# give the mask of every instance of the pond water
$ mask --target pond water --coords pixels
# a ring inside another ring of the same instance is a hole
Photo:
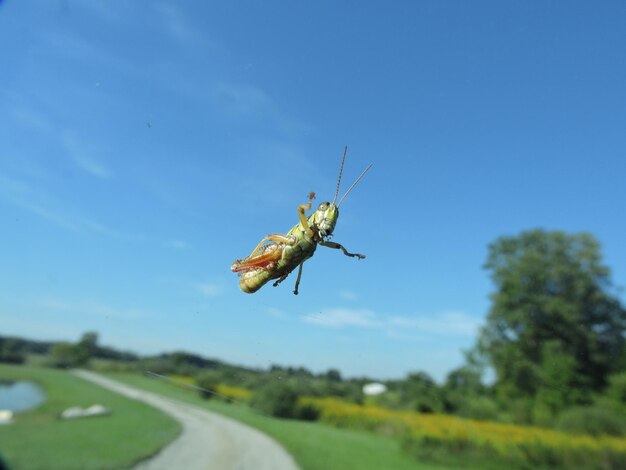
[[[41,388],[33,382],[23,381],[7,381],[0,379],[0,410],[10,410],[14,412],[20,412],[28,410],[37,406],[44,402],[47,397]]]

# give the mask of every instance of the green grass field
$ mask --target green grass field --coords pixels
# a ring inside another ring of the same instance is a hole
[[[65,371],[35,367],[0,365],[0,378],[36,381],[45,389],[49,400],[35,410],[18,415],[15,424],[0,427],[0,455],[10,470],[32,469],[124,469],[151,455],[174,438],[180,431],[178,424],[166,416],[144,404],[119,396],[73,376]],[[454,468],[473,468],[462,464],[445,466],[419,463],[411,456],[403,452],[397,439],[360,431],[340,429],[318,423],[278,419],[258,414],[245,405],[229,404],[216,400],[202,400],[195,392],[155,379],[136,374],[108,373],[110,377],[130,385],[184,401],[233,418],[258,429],[273,437],[291,453],[302,470],[379,470],[448,470]],[[111,416],[61,422],[57,417],[62,410],[71,406],[87,406],[100,403],[114,410]]]
[[[317,423],[278,419],[258,414],[245,405],[229,404],[216,400],[203,400],[194,392],[156,379],[134,374],[110,373],[107,376],[130,385],[184,401],[233,418],[258,429],[273,437],[285,447],[293,456],[302,470],[410,470],[447,470],[460,467],[422,464],[401,450],[399,441],[394,438],[376,435],[366,432],[340,429]],[[463,466],[464,469],[472,468]]]
[[[179,434],[180,428],[177,422],[145,404],[115,394],[74,376],[66,371],[26,366],[0,365],[0,378],[15,380],[29,380],[39,383],[47,394],[47,401],[36,409],[17,415],[15,423],[0,427],[0,456],[9,470],[29,469],[63,470],[80,469],[118,469],[129,468],[135,463],[153,454]],[[59,412],[71,406],[85,407],[99,403],[113,410],[111,416],[64,421],[58,419]]]

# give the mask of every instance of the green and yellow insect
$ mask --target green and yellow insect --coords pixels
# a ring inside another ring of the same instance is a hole
[[[346,192],[336,205],[347,148],[344,151],[340,169],[336,192],[333,202],[322,202],[316,211],[307,218],[305,211],[310,210],[316,193],[310,192],[309,197],[309,203],[298,206],[299,223],[292,228],[287,234],[274,234],[264,237],[248,257],[236,260],[231,267],[231,271],[239,273],[239,285],[241,290],[246,293],[254,293],[269,281],[276,279],[273,286],[278,286],[295,268],[299,267],[294,293],[297,296],[302,273],[303,263],[313,256],[318,244],[327,247],[342,250],[345,255],[359,259],[364,259],[365,255],[348,252],[341,244],[329,241],[331,237],[339,216],[339,207],[345,198],[370,168],[371,164],[366,168]]]

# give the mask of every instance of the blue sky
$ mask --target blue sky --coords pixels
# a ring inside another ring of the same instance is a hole
[[[368,2],[316,2],[7,1],[0,3],[0,245],[0,332],[34,338],[76,340],[84,330],[99,331],[101,343],[145,353],[184,349],[235,363],[265,367],[272,363],[324,370],[334,366],[348,376],[401,377],[410,371],[425,370],[439,380],[463,361],[461,350],[471,346],[489,308],[490,281],[483,265],[490,241],[531,228],[591,231],[599,240],[616,284],[625,286],[626,116],[626,5],[622,2]],[[292,294],[295,275],[276,289],[268,285],[252,296],[240,292],[230,263],[248,254],[267,233],[284,233],[297,222],[296,208],[314,190],[320,202],[333,197],[343,146],[349,144],[343,183],[345,189],[369,162],[375,165],[344,203],[333,240],[369,257],[360,262],[323,247],[305,264],[299,297]]]

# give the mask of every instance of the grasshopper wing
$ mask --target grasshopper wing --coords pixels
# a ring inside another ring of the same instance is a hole
[[[282,247],[278,244],[273,243],[265,246],[261,253],[255,256],[250,256],[244,259],[235,261],[231,267],[232,272],[244,272],[256,269],[271,269],[273,263],[280,259],[282,254]]]

